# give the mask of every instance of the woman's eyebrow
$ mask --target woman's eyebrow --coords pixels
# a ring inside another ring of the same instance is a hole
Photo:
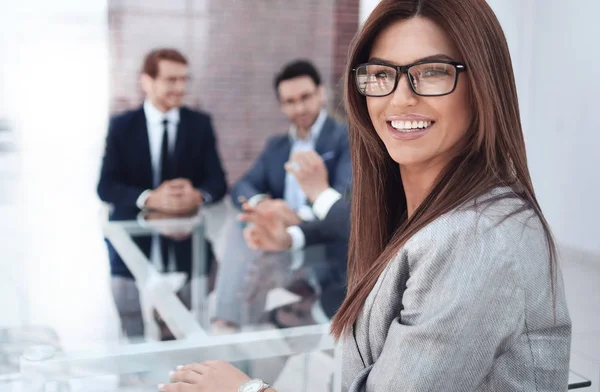
[[[421,58],[414,62],[415,63],[426,61],[433,61],[437,60],[450,61],[454,61],[454,59],[447,55],[443,54],[439,53],[441,54],[436,54],[428,56]],[[370,62],[378,62],[391,64],[395,64],[395,63],[387,60],[376,57],[372,57],[367,61]]]

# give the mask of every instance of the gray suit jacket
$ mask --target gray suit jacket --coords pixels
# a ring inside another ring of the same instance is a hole
[[[519,199],[512,198],[488,203],[470,203],[441,217],[424,228],[406,243],[382,273],[352,331],[344,338],[343,391],[398,392],[448,392],[487,391],[500,392],[563,391],[567,390],[571,334],[571,324],[566,304],[561,274],[557,273],[554,309],[547,245],[540,221],[530,209],[508,217],[524,205]],[[495,190],[477,201],[505,192],[511,189],[504,188]]]

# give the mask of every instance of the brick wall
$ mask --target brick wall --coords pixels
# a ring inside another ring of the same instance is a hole
[[[334,18],[334,23],[333,67],[331,71],[333,80],[336,83],[332,86],[334,95],[332,103],[334,105],[339,118],[345,118],[345,112],[343,106],[343,82],[349,46],[358,29],[359,5],[360,1],[356,0],[338,0],[336,3]]]
[[[153,48],[160,46],[172,46],[181,50],[190,58],[192,79],[186,104],[208,111],[213,117],[223,161],[230,181],[235,181],[248,167],[262,149],[267,138],[274,134],[283,132],[288,125],[279,108],[272,85],[273,75],[287,62],[298,57],[312,60],[321,71],[328,94],[330,112],[339,117],[343,117],[338,86],[343,70],[348,44],[358,28],[359,0],[109,0],[109,25],[111,66],[110,87],[110,105],[112,113],[138,106],[143,98],[138,83],[138,71],[144,54]]]

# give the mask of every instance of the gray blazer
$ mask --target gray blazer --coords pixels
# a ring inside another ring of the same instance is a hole
[[[400,392],[440,391],[447,392],[488,391],[499,392],[522,391],[567,391],[571,333],[571,324],[567,308],[561,274],[557,273],[554,308],[547,245],[540,221],[531,210],[522,211],[510,217],[506,217],[524,205],[519,199],[512,198],[489,202],[490,196],[511,191],[502,187],[479,199],[480,204],[472,202],[441,217],[424,228],[406,243],[385,269],[365,303],[364,309],[343,343],[343,391]]]

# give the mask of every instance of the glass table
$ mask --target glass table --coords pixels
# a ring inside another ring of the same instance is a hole
[[[183,217],[174,217],[161,214],[132,212],[133,220],[112,221],[105,224],[103,230],[107,242],[116,252],[133,276],[138,290],[141,304],[147,311],[153,307],[176,339],[196,336],[206,337],[204,329],[208,326],[207,301],[207,278],[203,273],[206,267],[205,235],[205,224],[202,214]],[[159,235],[174,242],[191,242],[190,269],[185,273],[170,272],[164,274],[142,249],[144,245],[150,245],[148,240],[158,240]],[[191,289],[191,309],[188,311],[172,287],[179,288],[186,279]],[[147,328],[154,327],[149,320],[144,320]]]
[[[212,359],[221,359],[234,363],[252,376],[264,378],[282,390],[290,391],[327,390],[340,386],[333,340],[329,334],[329,319],[342,301],[345,263],[345,249],[342,244],[312,247],[300,252],[262,252],[248,249],[242,235],[242,228],[238,222],[229,222],[223,259],[216,274],[216,301],[209,295],[208,278],[205,273],[205,220],[203,216],[173,217],[138,215],[131,219],[107,222],[103,228],[104,235],[131,272],[139,291],[142,307],[153,309],[172,333],[174,340],[164,341],[146,332],[141,339],[126,340],[100,349],[76,350],[63,350],[57,341],[34,340],[21,347],[19,382],[25,392],[55,391],[128,391],[155,390],[157,384],[168,380],[168,372],[178,365]],[[166,273],[160,271],[136,240],[158,234],[191,241],[191,270],[185,278],[191,287],[191,304],[184,304]],[[210,319],[218,314],[237,325],[236,330],[225,332],[210,327]],[[156,320],[144,319],[145,326],[148,330]]]

